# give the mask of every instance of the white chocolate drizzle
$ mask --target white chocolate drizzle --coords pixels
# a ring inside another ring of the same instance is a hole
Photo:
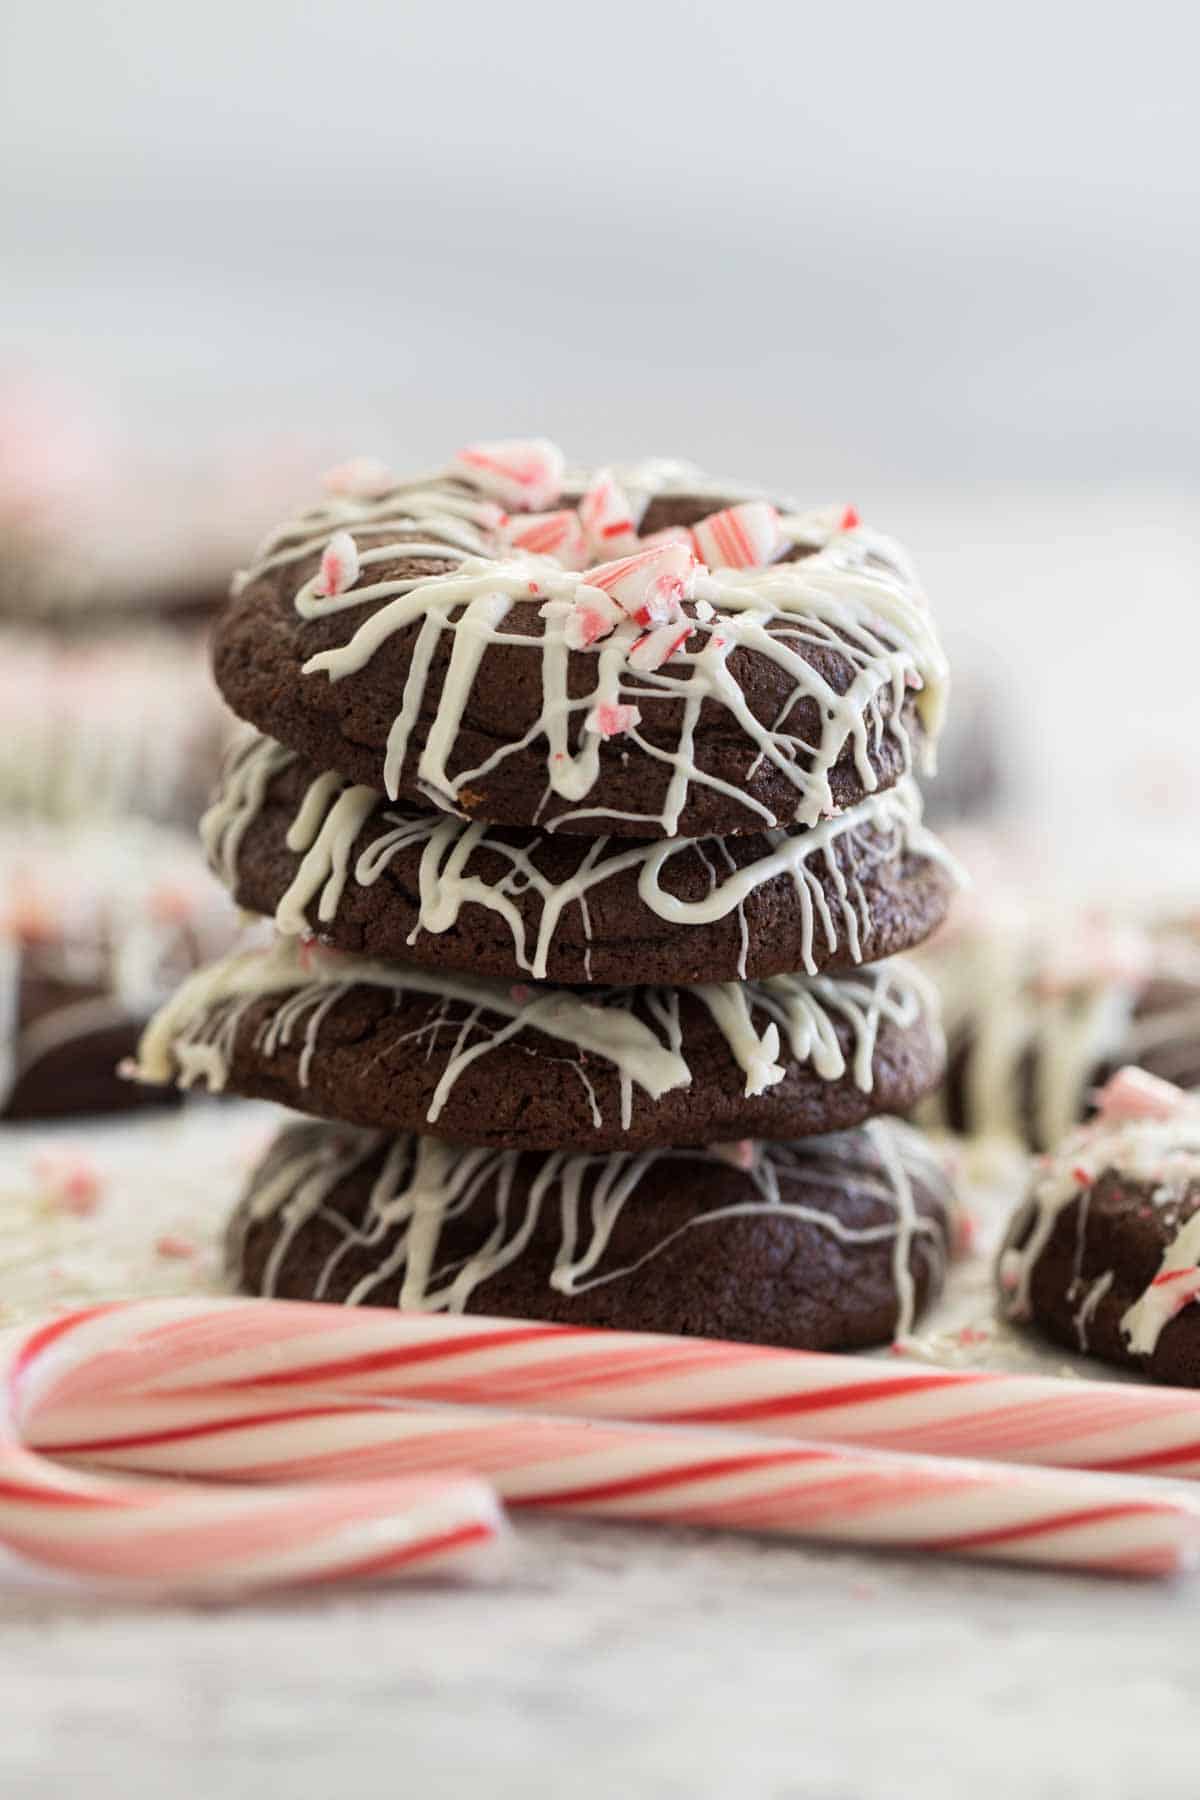
[[[670,661],[654,669],[632,669],[627,657],[643,628],[627,619],[585,651],[569,648],[566,624],[578,600],[605,601],[579,574],[508,548],[494,505],[471,494],[458,470],[397,487],[378,499],[336,497],[272,534],[237,587],[314,556],[336,532],[354,536],[359,568],[357,585],[326,595],[319,573],[302,582],[293,598],[304,621],[371,604],[378,607],[343,645],[310,656],[303,672],[337,681],[361,671],[394,633],[415,628],[410,667],[385,748],[384,786],[394,800],[408,763],[433,658],[448,638],[449,659],[433,719],[423,733],[414,775],[404,777],[442,810],[462,813],[465,791],[535,744],[544,746],[544,807],[552,796],[578,804],[551,824],[618,818],[647,836],[674,836],[693,787],[708,787],[756,814],[767,828],[792,821],[812,826],[835,811],[830,773],[847,750],[866,794],[879,786],[872,758],[887,734],[895,739],[905,771],[915,762],[901,708],[914,690],[925,737],[923,764],[929,771],[944,709],[948,672],[924,597],[905,554],[890,540],[861,526],[832,532],[803,560],[750,570],[702,571],[697,579],[686,644]],[[540,661],[541,707],[534,724],[473,767],[452,768],[481,660],[497,644],[528,651]],[[626,745],[670,769],[665,797],[657,813],[616,812],[595,795],[601,771],[601,737],[580,727],[595,709],[634,703],[649,727],[658,706],[682,709],[674,749],[633,726]],[[789,820],[779,820],[763,803],[700,766],[694,738],[704,703],[728,714],[727,732],[736,729],[787,782],[796,797]],[[787,677],[791,692],[770,724],[754,717],[731,662],[736,651],[768,660]],[[650,464],[620,475],[640,517],[652,492],[696,493],[695,475],[676,465]],[[789,719],[804,699],[816,703],[821,723],[816,744],[798,740]],[[851,678],[841,693],[807,660],[804,652],[834,653]],[[812,542],[811,515],[783,517],[783,537],[791,545]],[[413,559],[456,566],[405,578],[373,572]],[[595,668],[585,693],[570,694],[567,675],[586,655]],[[534,600],[539,608],[528,630],[512,629],[513,607]]]
[[[632,1264],[605,1266],[619,1219],[648,1177],[687,1185],[690,1169],[726,1162],[719,1147],[596,1154],[562,1151],[539,1154],[467,1147],[409,1134],[396,1136],[337,1126],[305,1126],[284,1132],[254,1175],[238,1216],[231,1257],[240,1265],[246,1232],[275,1219],[280,1223],[260,1284],[266,1296],[276,1293],[293,1247],[314,1222],[335,1232],[338,1242],[317,1276],[313,1298],[329,1299],[346,1256],[378,1252],[378,1264],[348,1289],[345,1304],[372,1304],[382,1288],[395,1285],[401,1310],[462,1312],[487,1282],[527,1252],[536,1232],[552,1230],[557,1243],[548,1285],[558,1294],[576,1297],[601,1284],[628,1279],[685,1233],[756,1213],[788,1218],[834,1237],[847,1254],[891,1243],[899,1337],[908,1335],[915,1320],[917,1258],[924,1262],[936,1290],[947,1255],[940,1219],[918,1211],[915,1185],[935,1194],[950,1211],[953,1201],[944,1171],[920,1135],[891,1120],[798,1144],[755,1144],[744,1168],[747,1197],[699,1214],[668,1231]],[[444,1228],[472,1209],[490,1202],[494,1218],[481,1220],[479,1248],[464,1259],[450,1259],[440,1248]],[[354,1222],[340,1206],[337,1189],[383,1150],[361,1222]],[[882,1203],[886,1215],[875,1224],[847,1225],[838,1206],[846,1197]],[[828,1206],[787,1200],[791,1183],[829,1190]]]
[[[441,1034],[452,1034],[426,1121],[435,1125],[459,1077],[472,1063],[525,1031],[544,1033],[578,1055],[570,1065],[584,1082],[595,1127],[603,1119],[583,1062],[594,1055],[611,1065],[619,1077],[622,1129],[630,1129],[634,1086],[653,1099],[691,1084],[693,1073],[682,1050],[681,996],[693,996],[708,1010],[745,1078],[745,1095],[752,1099],[786,1078],[786,1062],[810,1065],[822,1080],[835,1081],[848,1073],[864,1094],[873,1091],[875,1046],[881,1022],[908,1031],[924,1019],[935,1032],[936,1004],[929,982],[901,959],[876,965],[851,977],[776,976],[755,983],[711,983],[692,988],[525,988],[469,975],[435,971],[322,950],[293,938],[279,938],[270,950],[231,956],[192,976],[161,1009],[144,1032],[135,1073],[145,1081],[223,1089],[241,1024],[252,1005],[265,998],[273,1002],[267,1018],[256,1027],[255,1049],[268,1059],[299,1041],[299,1083],[307,1085],[322,1026],[330,1011],[358,985],[431,999],[427,1021],[417,1030],[431,1056]],[[843,1052],[837,1026],[850,1030],[851,1053]],[[461,1022],[451,1012],[455,1006],[466,1010]]]
[[[1032,1316],[1031,1289],[1035,1269],[1064,1211],[1077,1203],[1073,1273],[1067,1295],[1081,1352],[1088,1350],[1088,1331],[1097,1308],[1118,1278],[1112,1268],[1085,1280],[1084,1274],[1092,1190],[1106,1174],[1136,1186],[1140,1198],[1164,1215],[1177,1214],[1176,1226],[1153,1279],[1121,1315],[1120,1328],[1131,1353],[1151,1356],[1166,1323],[1200,1295],[1200,1205],[1185,1218],[1180,1211],[1185,1200],[1200,1200],[1200,1101],[1169,1119],[1098,1120],[1072,1130],[1052,1155],[1041,1157],[1028,1197],[1010,1223],[997,1265],[1001,1306],[1008,1318],[1025,1322]]]
[[[749,938],[743,907],[754,890],[781,877],[790,879],[801,918],[801,968],[815,975],[817,928],[831,953],[844,941],[856,963],[873,922],[864,883],[878,865],[906,854],[934,860],[956,875],[955,865],[936,838],[922,826],[919,791],[909,779],[806,831],[763,833],[764,853],[740,868],[719,839],[634,841],[607,837],[579,841],[579,865],[569,879],[554,883],[538,868],[537,841],[514,843],[495,827],[442,814],[390,812],[381,794],[332,774],[321,774],[308,785],[287,834],[287,848],[303,859],[274,912],[276,928],[289,936],[318,933],[334,921],[348,882],[370,889],[398,855],[419,848],[418,922],[406,941],[413,945],[422,931],[437,935],[458,925],[465,906],[481,905],[501,917],[511,933],[515,966],[544,980],[556,932],[570,908],[578,906],[591,965],[590,895],[596,887],[626,871],[637,871],[639,901],[659,918],[687,929],[739,914],[742,940],[740,978],[745,979]],[[231,754],[220,790],[200,826],[209,861],[226,885],[235,890],[244,834],[262,809],[271,782],[296,760],[294,753],[265,738],[252,736]],[[676,858],[694,850],[708,872],[709,892],[697,900],[680,899],[664,883]],[[471,865],[484,850],[498,855],[508,867],[499,879],[485,879]],[[355,857],[355,843],[366,822],[377,814],[383,830]],[[535,897],[539,914],[534,934],[514,896]],[[831,905],[821,875],[835,890]]]

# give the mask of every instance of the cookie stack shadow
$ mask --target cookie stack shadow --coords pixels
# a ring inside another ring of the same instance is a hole
[[[909,1330],[942,1281],[953,1200],[941,1166],[917,1131],[896,1121],[940,1078],[943,1052],[931,988],[903,958],[944,916],[954,877],[922,819],[912,771],[936,730],[940,653],[906,558],[843,509],[808,514],[665,464],[575,478],[539,443],[474,447],[439,475],[400,484],[366,463],[335,480],[332,498],[269,539],[218,624],[213,654],[224,696],[255,729],[234,751],[202,828],[210,862],[243,908],[276,921],[274,947],[217,963],[185,983],[143,1038],[139,1076],[269,1098],[311,1117],[284,1126],[246,1187],[230,1231],[231,1270],[244,1290],[287,1297],[485,1313],[829,1349],[868,1346]]]

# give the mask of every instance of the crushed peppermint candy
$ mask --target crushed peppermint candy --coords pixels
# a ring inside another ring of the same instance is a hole
[[[565,465],[562,453],[555,444],[543,439],[485,441],[465,446],[452,459],[451,472],[462,476],[511,509],[530,512],[542,512],[552,507],[561,495]]]
[[[548,620],[562,620],[564,639],[569,649],[582,650],[610,634],[625,615],[605,594],[596,590],[586,590],[577,594],[573,602],[549,601],[541,610],[541,616]]]
[[[578,516],[592,553],[630,553],[638,549],[638,537],[632,507],[610,470],[601,470],[594,477],[579,503]]]
[[[1196,1099],[1174,1085],[1136,1066],[1123,1066],[1094,1095],[1100,1118],[1109,1123],[1138,1120],[1169,1120],[1197,1107]]]
[[[584,721],[584,730],[607,739],[633,730],[641,720],[640,710],[636,705],[612,702],[600,703],[590,711]]]
[[[765,566],[776,560],[787,546],[777,509],[767,501],[749,501],[711,514],[692,527],[692,535],[700,560],[712,568],[748,568]]]
[[[792,541],[808,548],[821,548],[841,532],[857,529],[861,523],[861,518],[856,508],[851,505],[835,505],[810,510],[801,514],[788,514],[787,531]]]
[[[395,485],[395,478],[390,468],[380,459],[369,456],[356,456],[328,470],[322,478],[326,492],[343,497],[358,499],[376,499],[381,497]]]
[[[589,560],[589,548],[579,516],[571,508],[557,511],[519,515],[509,523],[508,534],[513,546],[532,554],[550,556],[567,569],[582,570]]]
[[[678,544],[691,551],[693,547],[693,540],[691,532],[687,527],[678,525],[663,528],[638,540],[642,548],[656,547],[667,544]]]
[[[158,923],[166,925],[179,925],[187,923],[195,914],[197,905],[197,895],[182,884],[163,881],[152,887],[147,896],[147,909],[149,916]]]
[[[673,622],[661,625],[639,638],[629,651],[627,660],[631,668],[641,672],[651,672],[661,667],[678,653],[690,637],[694,627],[690,620],[685,620],[681,626]]]
[[[55,1210],[78,1217],[88,1217],[98,1209],[102,1192],[102,1179],[94,1163],[82,1154],[46,1151],[35,1158],[33,1168],[40,1190]]]
[[[585,571],[583,579],[587,586],[602,590],[632,619],[646,626],[679,617],[681,603],[692,596],[697,570],[696,560],[689,549],[681,544],[668,544],[641,550],[632,555]]]
[[[155,1242],[155,1251],[159,1257],[168,1260],[191,1260],[198,1255],[198,1246],[194,1241],[180,1234],[166,1233],[159,1236]]]
[[[709,1154],[724,1163],[737,1170],[748,1171],[754,1167],[757,1147],[755,1140],[743,1139],[716,1143],[708,1146]]]
[[[321,557],[320,569],[313,591],[318,597],[329,598],[336,597],[354,586],[361,570],[357,546],[352,535],[346,531],[339,531],[332,536]]]

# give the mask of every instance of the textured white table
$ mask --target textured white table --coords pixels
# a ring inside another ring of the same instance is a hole
[[[139,1606],[78,1596],[0,1563],[0,1794],[7,1800],[86,1793],[98,1800],[148,1796],[260,1796],[268,1783],[295,1800],[326,1800],[331,1793],[520,1796],[780,1796],[797,1800],[986,1799],[1190,1800],[1198,1792],[1191,1704],[1200,1662],[1200,1584],[1141,1585],[743,1540],[714,1534],[522,1519],[512,1575],[488,1590],[435,1586],[227,1607]],[[267,1109],[227,1107],[105,1130],[10,1132],[0,1147],[0,1324],[57,1302],[121,1292],[204,1290],[215,1282],[214,1238],[246,1158],[261,1137]],[[29,1173],[38,1150],[82,1136],[105,1176],[104,1206],[92,1221],[55,1216]],[[952,1350],[954,1327],[988,1316],[984,1257],[958,1272],[934,1350]],[[1002,1336],[968,1354],[1024,1365],[1039,1359],[1025,1342]],[[155,1243],[195,1245],[192,1258],[159,1256]]]

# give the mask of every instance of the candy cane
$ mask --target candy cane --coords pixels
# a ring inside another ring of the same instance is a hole
[[[27,1449],[0,1415],[0,1545],[44,1570],[132,1587],[228,1595],[282,1585],[305,1585],[486,1569],[485,1552],[498,1541],[503,1523],[493,1492],[477,1480],[413,1475],[376,1482],[345,1479],[316,1487],[291,1484],[260,1488],[219,1488],[126,1475],[119,1480],[61,1466]],[[53,1339],[53,1328],[26,1339],[11,1367],[11,1395],[16,1400],[20,1369],[29,1370]]]
[[[543,1413],[770,1431],[933,1455],[954,1455],[1106,1471],[1200,1478],[1200,1395],[1187,1390],[909,1365],[647,1334],[556,1326],[515,1319],[401,1313],[268,1300],[167,1298],[74,1316],[20,1374],[33,1432],[25,1440],[50,1449],[57,1440],[88,1444],[96,1419],[116,1401],[168,1399],[198,1390],[255,1388],[280,1395],[304,1389],[347,1397],[499,1405]]]
[[[468,1467],[484,1475],[509,1506],[652,1522],[712,1526],[846,1542],[1140,1574],[1167,1574],[1187,1565],[1200,1538],[1200,1514],[1194,1506],[1112,1478],[900,1454],[729,1432],[401,1402],[355,1402],[291,1392],[286,1396],[221,1392],[143,1404],[140,1428],[132,1432],[118,1401],[104,1423],[113,1436],[63,1446],[64,1453],[123,1468],[230,1483],[303,1483],[318,1507],[331,1488],[363,1498],[363,1485]]]
[[[1132,1573],[1164,1574],[1187,1564],[1200,1535],[1200,1513],[1190,1501],[1108,1478],[876,1451],[846,1444],[606,1419],[396,1400],[407,1373],[434,1387],[463,1385],[484,1380],[489,1401],[523,1383],[538,1394],[537,1366],[547,1348],[589,1339],[596,1355],[572,1370],[569,1352],[558,1367],[558,1398],[572,1387],[576,1406],[604,1381],[597,1364],[611,1348],[610,1370],[620,1371],[623,1349],[647,1342],[632,1336],[490,1321],[418,1317],[414,1333],[401,1318],[366,1319],[334,1309],[274,1302],[149,1302],[78,1315],[30,1342],[13,1366],[13,1388],[27,1440],[79,1460],[222,1481],[344,1481],[470,1468],[489,1480],[510,1505],[741,1529]],[[678,1381],[688,1350],[738,1356],[734,1347],[660,1340],[660,1376]],[[365,1384],[369,1398],[356,1400],[347,1391]]]

